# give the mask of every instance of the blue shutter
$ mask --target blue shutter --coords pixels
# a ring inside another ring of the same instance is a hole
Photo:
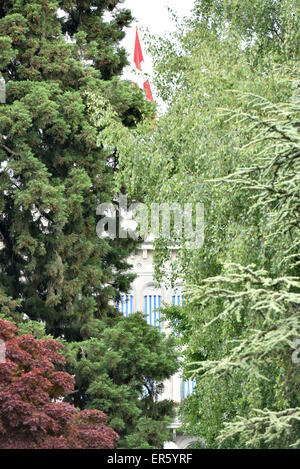
[[[183,298],[182,296],[177,294],[178,295],[173,295],[173,305],[181,306],[182,304]]]
[[[117,306],[118,310],[125,316],[127,317],[131,314],[133,313],[133,295],[121,295],[121,299],[118,305]]]
[[[196,384],[194,379],[190,379],[186,381],[183,381],[182,384],[182,391],[183,399],[184,399],[188,396],[192,394],[193,394],[194,389],[195,385]]]
[[[148,324],[153,326],[156,327],[160,327],[161,311],[160,312],[161,300],[161,296],[159,295],[146,295],[144,296],[145,304],[145,320],[146,318]]]

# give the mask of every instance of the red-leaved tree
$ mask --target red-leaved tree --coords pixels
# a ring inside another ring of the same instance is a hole
[[[59,352],[63,345],[56,341],[47,339],[40,341],[29,335],[16,336],[17,328],[11,323],[0,318],[0,340],[4,341],[5,349],[5,360],[1,359],[0,368],[0,448],[13,449],[56,449],[95,448],[113,449],[119,437],[114,431],[106,426],[107,418],[103,412],[96,410],[85,410],[80,412],[68,403],[57,401],[74,391],[74,381],[72,376],[67,373],[56,371],[56,365],[64,363],[65,359]]]

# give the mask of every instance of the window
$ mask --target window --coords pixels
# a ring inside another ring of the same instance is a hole
[[[186,381],[183,381],[182,384],[182,396],[184,400],[185,398],[193,393],[195,385],[196,384],[194,379],[190,379]]]
[[[144,290],[144,305],[145,318],[149,325],[156,327],[160,327],[161,315],[160,306],[161,308],[161,293],[160,289],[156,289],[153,285]]]
[[[134,312],[133,309],[133,298],[134,298],[132,294],[126,295],[122,294],[121,297],[121,299],[118,305],[117,306],[118,310],[125,316],[127,317]]]
[[[174,289],[172,299],[173,305],[180,306],[182,306],[182,303],[184,299],[183,296],[182,290],[182,286],[178,286]]]

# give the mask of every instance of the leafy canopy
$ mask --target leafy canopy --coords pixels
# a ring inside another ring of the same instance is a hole
[[[202,250],[187,250],[183,241],[176,260],[172,265],[172,280],[183,279],[185,283],[185,306],[165,308],[165,315],[180,334],[184,348],[186,376],[194,376],[196,380],[195,393],[183,402],[182,415],[185,430],[203,439],[208,447],[299,447],[299,404],[298,367],[292,362],[293,342],[299,335],[299,11],[299,3],[295,1],[245,2],[196,1],[193,18],[178,28],[175,38],[154,40],[151,47],[155,62],[156,84],[160,94],[169,104],[168,112],[160,118],[155,133],[150,123],[142,123],[136,130],[119,140],[118,150],[121,171],[117,176],[119,184],[125,184],[130,195],[149,204],[153,202],[205,203],[205,241]],[[157,240],[155,254],[157,279],[165,278],[169,239]]]

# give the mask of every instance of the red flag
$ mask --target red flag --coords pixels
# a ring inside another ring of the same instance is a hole
[[[139,38],[138,33],[138,29],[136,29],[136,36],[134,54],[134,61],[136,65],[136,68],[141,71],[141,62],[145,61],[144,60],[141,47]]]
[[[146,96],[149,100],[153,102],[153,98],[151,90],[151,86],[150,85],[149,80],[146,80],[143,85],[144,88],[147,93]]]

